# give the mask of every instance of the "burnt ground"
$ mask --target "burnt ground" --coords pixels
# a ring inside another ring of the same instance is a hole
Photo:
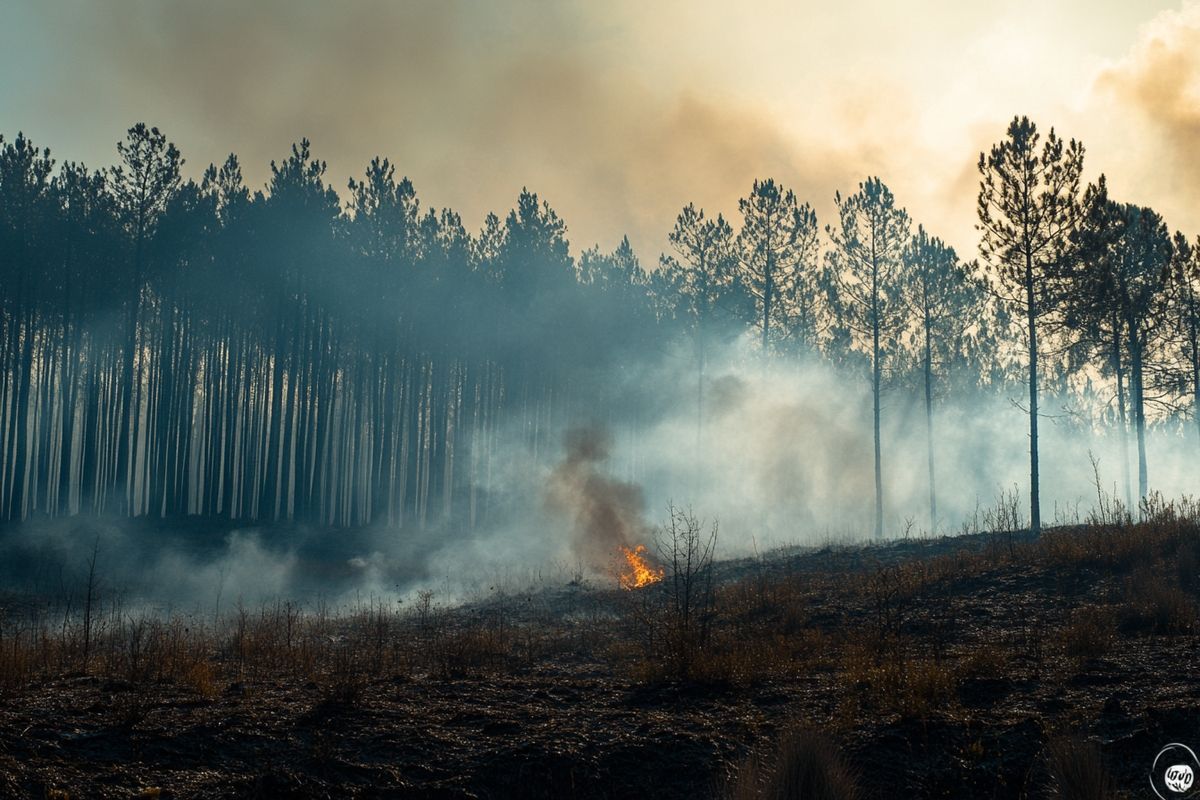
[[[440,630],[466,631],[501,608],[507,638],[481,658],[460,648],[441,661],[414,658],[343,681],[303,676],[291,667],[230,671],[227,650],[213,680],[125,679],[118,674],[46,674],[0,692],[0,797],[372,797],[687,798],[717,796],[748,752],[793,726],[818,729],[838,744],[865,797],[1006,798],[1054,796],[1046,743],[1065,735],[1094,743],[1121,796],[1148,797],[1147,774],[1156,753],[1170,741],[1200,745],[1200,643],[1195,622],[1194,524],[1142,538],[1127,531],[1061,531],[1057,540],[978,536],[777,554],[769,559],[719,564],[718,629],[689,670],[664,669],[625,640],[640,635],[626,624],[632,597],[603,587],[549,588],[540,597],[506,598],[440,612]],[[428,618],[418,627],[390,632],[433,652]]]

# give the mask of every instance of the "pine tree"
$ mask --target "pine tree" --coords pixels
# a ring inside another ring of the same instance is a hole
[[[1041,527],[1038,446],[1039,329],[1048,316],[1059,311],[1055,292],[1069,238],[1079,221],[1081,210],[1079,194],[1085,148],[1074,140],[1066,143],[1051,130],[1043,145],[1035,124],[1026,117],[1012,119],[1005,139],[980,155],[978,166],[981,178],[977,207],[981,237],[980,249],[996,291],[1024,321],[1027,354],[1030,433],[1030,530],[1039,534]]]
[[[973,280],[953,249],[938,238],[929,235],[922,225],[904,251],[906,278],[904,296],[909,315],[916,321],[907,332],[910,344],[919,354],[925,408],[929,494],[930,531],[936,529],[937,519],[934,431],[934,397],[939,369],[945,369],[964,356],[968,328],[977,324],[982,305],[980,287]]]
[[[132,245],[132,268],[126,312],[125,345],[121,386],[122,400],[119,421],[116,464],[119,498],[131,513],[140,513],[139,492],[142,486],[135,472],[144,442],[144,434],[141,427],[144,381],[147,364],[145,358],[134,356],[143,351],[142,311],[146,278],[146,249],[160,218],[181,181],[181,170],[184,160],[174,145],[156,128],[139,123],[128,130],[126,138],[116,146],[122,163],[112,170],[110,184],[128,238]]]
[[[1176,233],[1173,240],[1173,253],[1170,276],[1171,317],[1174,329],[1173,335],[1178,355],[1176,370],[1180,394],[1190,397],[1193,421],[1200,435],[1200,237],[1193,246],[1182,233]]]
[[[772,342],[771,330],[786,314],[785,299],[792,296],[800,276],[814,267],[819,247],[816,215],[809,204],[799,204],[793,192],[782,187],[772,179],[755,180],[749,196],[739,201],[739,208],[743,217],[743,226],[737,240],[742,282],[755,299],[763,360],[768,359]]]
[[[870,178],[859,185],[859,191],[845,199],[838,193],[835,198],[839,216],[839,227],[826,227],[834,247],[829,256],[831,270],[837,285],[842,321],[870,357],[873,418],[875,502],[874,536],[882,538],[884,510],[881,433],[881,393],[885,362],[897,352],[907,313],[904,301],[904,252],[910,238],[910,223],[907,213],[896,205],[893,194],[879,178]]]
[[[680,212],[668,239],[677,256],[662,256],[662,269],[674,277],[675,289],[682,300],[682,309],[692,334],[697,367],[697,440],[701,437],[703,428],[704,384],[709,348],[713,330],[735,307],[744,293],[737,275],[737,250],[732,228],[720,214],[714,219],[707,218],[704,212],[689,204]]]

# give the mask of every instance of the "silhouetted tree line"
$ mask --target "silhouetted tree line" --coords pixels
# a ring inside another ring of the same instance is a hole
[[[979,210],[983,261],[969,263],[909,217],[880,179],[872,177],[837,202],[838,218],[821,233],[814,210],[772,179],[757,181],[739,205],[740,227],[688,204],[679,215],[658,269],[643,270],[626,238],[611,254],[592,248],[572,257],[563,220],[528,190],[503,219],[492,213],[474,234],[451,209],[423,209],[412,184],[385,159],[374,159],[340,200],[305,140],[292,147],[260,192],[247,188],[235,155],[194,181],[183,177],[181,153],[156,129],[136,124],[117,147],[118,165],[96,171],[71,161],[60,166],[23,135],[0,143],[0,519],[84,513],[218,516],[241,520],[302,520],[331,525],[474,525],[486,518],[512,451],[500,434],[516,431],[534,453],[558,447],[548,436],[572,417],[619,418],[631,402],[621,372],[682,342],[695,360],[697,437],[702,442],[707,362],[715,349],[743,334],[773,363],[821,359],[864,378],[873,396],[877,535],[884,525],[880,393],[904,385],[924,402],[931,519],[936,521],[935,408],[939,398],[1010,389],[1026,368],[1030,402],[1034,526],[1037,522],[1037,388],[1071,391],[1122,428],[1131,423],[1138,450],[1139,493],[1147,492],[1145,437],[1148,404],[1172,413],[1195,408],[1200,395],[1200,274],[1196,250],[1151,210],[1109,201],[1105,181],[1080,189],[1083,148],[1050,135],[1041,147],[1035,125],[1020,118],[981,164]]]

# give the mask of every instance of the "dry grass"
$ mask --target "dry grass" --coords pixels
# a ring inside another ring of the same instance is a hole
[[[772,751],[748,755],[739,768],[735,779],[724,795],[730,800],[856,800],[860,795],[856,782],[848,766],[827,735],[805,729],[793,729],[783,733]]]
[[[1016,675],[1036,680],[1044,662],[1082,665],[1110,657],[1127,637],[1196,635],[1198,626],[1196,569],[1200,540],[1195,507],[1151,501],[1141,509],[1145,521],[1054,529],[1037,539],[1013,537],[994,547],[979,538],[956,540],[896,558],[885,549],[828,554],[830,569],[793,569],[784,562],[762,561],[690,598],[685,625],[679,600],[665,588],[580,595],[567,612],[499,596],[469,608],[445,608],[428,592],[406,606],[374,600],[341,610],[279,602],[253,609],[238,605],[217,619],[135,613],[106,597],[86,626],[76,606],[0,616],[0,693],[80,673],[108,678],[130,686],[112,712],[114,727],[137,728],[151,707],[144,699],[155,684],[173,684],[208,702],[223,694],[254,691],[258,682],[284,681],[318,686],[313,713],[330,715],[368,702],[373,681],[426,675],[445,679],[515,673],[560,658],[582,659],[638,683],[677,681],[736,687],[804,678],[829,693],[831,719],[962,716],[979,684]],[[781,797],[825,774],[834,797],[855,796],[836,753],[820,749],[808,733],[783,738],[777,751],[745,764],[732,797]],[[1096,787],[1096,764],[1085,747],[1056,743],[1047,762],[1061,797],[1078,797],[1075,786]],[[992,591],[1017,582],[1042,598],[1005,619]]]
[[[1130,630],[1137,630],[1169,635],[1180,634],[1189,634],[1197,629],[1197,603],[1194,595],[1181,588],[1175,570],[1155,569],[1150,565],[1142,565],[1126,581],[1123,625]]]
[[[894,637],[881,641],[850,640],[841,651],[843,670],[840,675],[845,697],[858,711],[880,715],[897,714],[908,717],[924,717],[936,712],[954,708],[957,701],[957,688],[962,676],[952,663],[916,654],[910,645]]]
[[[1049,741],[1046,750],[1047,768],[1050,780],[1050,796],[1064,800],[1115,800],[1118,796],[1108,773],[1104,766],[1099,749],[1095,744],[1071,737],[1063,737]]]
[[[201,698],[210,700],[216,697],[219,693],[215,672],[212,663],[208,661],[198,661],[181,674],[180,684],[189,689]]]
[[[1089,606],[1075,610],[1069,623],[1062,631],[1061,637],[1066,655],[1080,663],[1101,658],[1111,650],[1116,634],[1116,621],[1111,610]]]

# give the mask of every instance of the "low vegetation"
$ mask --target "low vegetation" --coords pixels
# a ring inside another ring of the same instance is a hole
[[[497,590],[476,602],[450,606],[429,590],[404,601],[364,600],[343,609],[278,602],[251,609],[239,604],[219,616],[141,613],[104,591],[80,592],[81,601],[50,604],[8,597],[0,623],[0,768],[23,793],[66,791],[91,796],[88,772],[73,771],[12,731],[78,727],[132,741],[143,731],[196,724],[177,712],[252,715],[261,737],[294,737],[288,726],[354,719],[368,726],[401,698],[431,693],[503,734],[503,749],[538,739],[522,706],[540,693],[622,710],[619,735],[636,744],[650,729],[715,726],[692,758],[691,773],[663,785],[662,796],[683,796],[693,789],[736,797],[883,797],[892,783],[921,787],[921,796],[960,796],[953,791],[995,772],[1005,781],[994,796],[1116,797],[1144,780],[1146,750],[1197,719],[1184,682],[1198,643],[1200,511],[1192,502],[1154,499],[1129,518],[1046,530],[1042,535],[973,535],[779,553],[732,563],[712,560],[716,530],[684,511],[674,512],[657,545],[664,580],[633,592],[599,579],[521,592]],[[478,790],[496,777],[473,768],[469,748],[445,757],[465,759],[456,772],[405,785]],[[310,760],[288,768],[298,784],[323,791],[358,779]],[[576,766],[567,764],[542,797],[585,777],[605,737],[593,730]],[[342,763],[355,752],[349,742],[313,739],[306,747],[336,751]],[[609,796],[601,785],[584,783],[560,796]],[[240,772],[246,780],[267,768],[248,757]],[[58,723],[39,723],[52,696]],[[554,718],[556,725],[595,725],[599,722]],[[474,747],[501,747],[491,739]]]

